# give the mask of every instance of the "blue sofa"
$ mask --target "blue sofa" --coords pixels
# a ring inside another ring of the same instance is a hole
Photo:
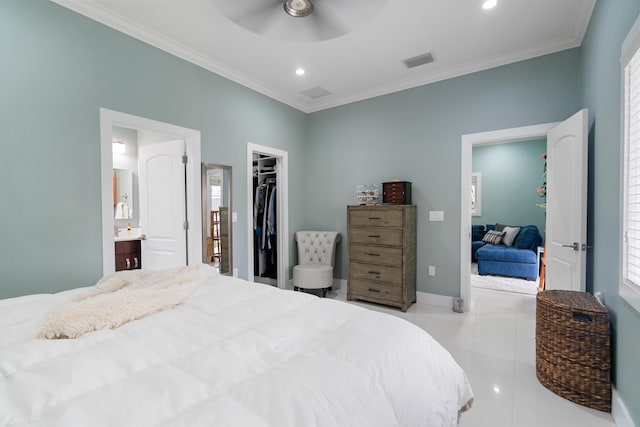
[[[481,240],[472,242],[472,252],[474,242],[478,248],[472,254],[472,259],[477,260],[478,266],[478,273],[481,275],[493,274],[498,275],[524,278],[528,280],[537,280],[538,273],[537,247],[542,244],[542,238],[538,229],[535,225],[529,225],[521,227],[513,242],[512,246],[507,246],[501,243],[497,244],[486,243]],[[494,229],[496,226],[488,226],[487,229]]]

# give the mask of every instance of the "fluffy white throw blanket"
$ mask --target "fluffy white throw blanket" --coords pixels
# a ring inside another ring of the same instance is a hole
[[[175,306],[180,304],[188,298],[196,287],[214,274],[216,269],[204,264],[195,266],[179,267],[159,271],[137,270],[122,271],[104,277],[88,292],[78,296],[47,314],[43,327],[38,334],[38,338],[52,339],[61,338],[76,338],[86,333],[98,330],[116,328],[126,323]]]

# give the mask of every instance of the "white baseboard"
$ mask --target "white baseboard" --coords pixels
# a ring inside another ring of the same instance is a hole
[[[616,387],[612,387],[612,416],[617,427],[636,427],[623,401],[615,388]]]
[[[417,303],[432,305],[442,307],[451,308],[452,310],[453,304],[453,297],[444,296],[440,295],[417,291]]]

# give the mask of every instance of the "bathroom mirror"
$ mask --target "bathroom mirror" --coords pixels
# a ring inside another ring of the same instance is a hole
[[[232,259],[232,213],[231,196],[232,184],[231,177],[232,167],[223,165],[202,163],[202,208],[203,238],[203,262],[212,265],[217,268],[220,273],[229,275],[233,272]]]
[[[113,169],[113,194],[114,216],[114,220],[129,220],[133,218],[133,175],[130,170],[122,169]]]

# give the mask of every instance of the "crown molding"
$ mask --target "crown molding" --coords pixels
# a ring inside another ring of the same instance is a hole
[[[309,104],[302,104],[296,100],[283,96],[270,88],[236,70],[201,53],[169,38],[159,33],[95,3],[81,0],[50,0],[57,4],[136,39],[166,52],[250,89],[306,113],[310,113]]]
[[[55,3],[150,45],[241,85],[307,114],[373,98],[494,68],[577,47],[581,45],[588,28],[589,20],[595,6],[596,0],[583,0],[574,26],[569,33],[568,37],[552,45],[547,44],[529,49],[516,55],[507,55],[480,62],[467,63],[445,72],[419,76],[381,85],[359,93],[341,97],[331,97],[310,102],[304,102],[297,98],[284,96],[271,88],[233,68],[137,23],[96,3],[79,0],[50,0]]]

